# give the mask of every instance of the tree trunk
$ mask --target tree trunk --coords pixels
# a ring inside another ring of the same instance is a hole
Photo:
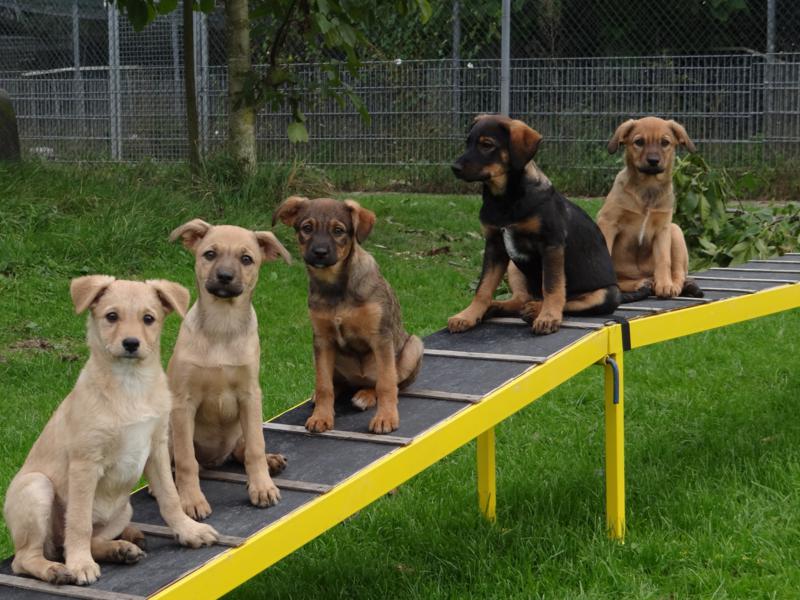
[[[246,80],[251,68],[250,29],[248,0],[225,0],[226,22],[226,46],[228,62],[229,135],[228,143],[230,153],[244,173],[251,173],[255,170],[256,162],[255,131],[255,110],[243,101],[242,94],[245,88]]]
[[[199,173],[201,159],[199,145],[199,132],[195,70],[193,7],[193,0],[183,0],[183,43],[184,81],[189,153],[188,157],[191,172],[195,175]]]

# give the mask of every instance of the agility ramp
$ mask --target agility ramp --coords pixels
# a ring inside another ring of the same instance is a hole
[[[706,293],[706,298],[649,299],[622,306],[609,322],[609,317],[567,318],[559,332],[548,336],[533,337],[528,326],[518,319],[493,319],[464,334],[435,333],[425,340],[426,354],[418,380],[400,396],[401,428],[391,435],[367,434],[371,412],[358,412],[347,402],[337,404],[336,430],[322,434],[308,434],[302,426],[312,409],[307,401],[264,424],[269,451],[284,453],[289,459],[289,467],[275,480],[282,492],[282,503],[264,510],[249,505],[243,469],[236,464],[201,473],[202,487],[214,510],[208,521],[223,535],[218,545],[197,550],[180,548],[162,524],[155,501],[142,489],[133,495],[134,521],[147,535],[148,556],[135,566],[102,564],[102,578],[90,587],[53,586],[11,574],[9,559],[0,566],[0,597],[9,599],[66,597],[108,600],[213,598],[226,593],[477,436],[478,505],[489,520],[495,517],[495,477],[494,426],[592,364],[605,365],[606,492],[607,524],[610,536],[621,540],[625,532],[623,351],[774,313],[800,307],[800,253],[764,261],[755,261],[733,268],[715,268],[693,275]]]

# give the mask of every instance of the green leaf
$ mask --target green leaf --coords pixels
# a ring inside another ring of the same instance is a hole
[[[205,13],[210,13],[214,11],[215,7],[215,0],[199,0],[199,10]]]
[[[287,134],[289,139],[292,143],[307,142],[309,141],[309,137],[308,132],[304,123],[295,121],[295,122],[290,123],[287,129]]]
[[[177,8],[178,0],[159,0],[157,7],[157,12],[160,14],[167,14],[173,11]]]

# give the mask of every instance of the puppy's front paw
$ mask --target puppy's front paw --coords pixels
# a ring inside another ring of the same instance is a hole
[[[279,474],[286,468],[288,464],[288,460],[281,454],[266,453],[266,458],[270,475],[275,475]]]
[[[377,392],[373,389],[368,389],[364,388],[357,391],[352,398],[352,404],[356,407],[363,411],[374,407],[377,403]]]
[[[200,523],[187,519],[174,529],[178,541],[181,545],[193,548],[197,548],[214,544],[218,539],[219,535],[215,529],[207,524]]]
[[[382,410],[379,408],[376,414],[370,422],[369,427],[370,431],[377,434],[388,434],[395,430],[399,427],[399,414],[396,408]]]
[[[208,517],[213,512],[203,493],[199,489],[188,491],[179,491],[181,503],[184,512],[193,519],[202,520]]]
[[[656,281],[654,287],[655,295],[661,298],[671,298],[679,295],[683,285],[677,285],[671,280],[667,280],[665,281]]]
[[[448,330],[452,333],[457,333],[466,331],[476,326],[479,320],[475,317],[465,312],[467,311],[463,311],[453,316],[448,319]]]
[[[137,544],[124,540],[116,540],[110,543],[113,545],[106,558],[109,562],[114,562],[124,564],[134,564],[147,555]]]
[[[99,565],[90,557],[81,558],[74,560],[68,560],[65,567],[71,572],[77,585],[87,585],[93,583],[99,578],[101,573]]]
[[[533,332],[538,335],[544,335],[554,333],[560,328],[562,320],[561,315],[547,312],[542,312],[533,322]]]
[[[281,496],[279,490],[271,480],[267,481],[253,483],[248,485],[248,491],[251,503],[254,505],[262,508],[275,505],[280,501]]]
[[[45,573],[44,580],[48,583],[55,585],[59,585],[74,584],[76,580],[75,576],[63,563],[52,563],[47,569]]]
[[[319,412],[315,410],[305,423],[305,428],[309,431],[319,433],[333,429],[334,421],[333,415],[328,413]]]

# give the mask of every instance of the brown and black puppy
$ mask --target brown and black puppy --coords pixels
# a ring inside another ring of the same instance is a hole
[[[332,429],[334,424],[334,400],[338,390],[346,386],[362,388],[353,396],[353,404],[364,410],[376,405],[378,410],[368,426],[373,433],[389,433],[399,427],[398,390],[412,383],[418,372],[423,352],[423,343],[417,336],[409,335],[403,328],[400,307],[393,290],[382,276],[373,257],[360,246],[374,226],[375,215],[352,200],[338,201],[326,198],[312,200],[294,196],[285,200],[274,213],[273,224],[278,220],[295,228],[309,277],[309,311],[313,329],[316,378],[314,411],[305,424],[308,431],[321,432]]]
[[[701,297],[702,292],[693,280],[688,279],[688,252],[682,231],[672,220],[675,200],[672,181],[672,172],[676,150],[679,145],[694,153],[695,147],[684,127],[675,121],[651,117],[636,120],[630,119],[619,126],[608,144],[608,152],[614,154],[622,143],[625,147],[625,167],[616,177],[614,184],[598,214],[597,221],[612,257],[620,288],[624,292],[646,295],[653,292],[660,297],[672,297],[682,295]]]
[[[534,334],[549,334],[559,329],[564,312],[587,315],[612,313],[621,301],[611,260],[599,229],[586,213],[559,193],[532,161],[542,136],[523,122],[500,116],[482,115],[476,118],[468,135],[466,152],[451,166],[455,175],[466,181],[483,182],[483,203],[479,216],[486,236],[482,273],[475,297],[468,307],[448,320],[450,332],[461,332],[474,327],[491,307],[499,312],[521,313],[524,318],[532,320]],[[509,282],[513,292],[512,300],[492,303],[493,294],[509,266]]]

